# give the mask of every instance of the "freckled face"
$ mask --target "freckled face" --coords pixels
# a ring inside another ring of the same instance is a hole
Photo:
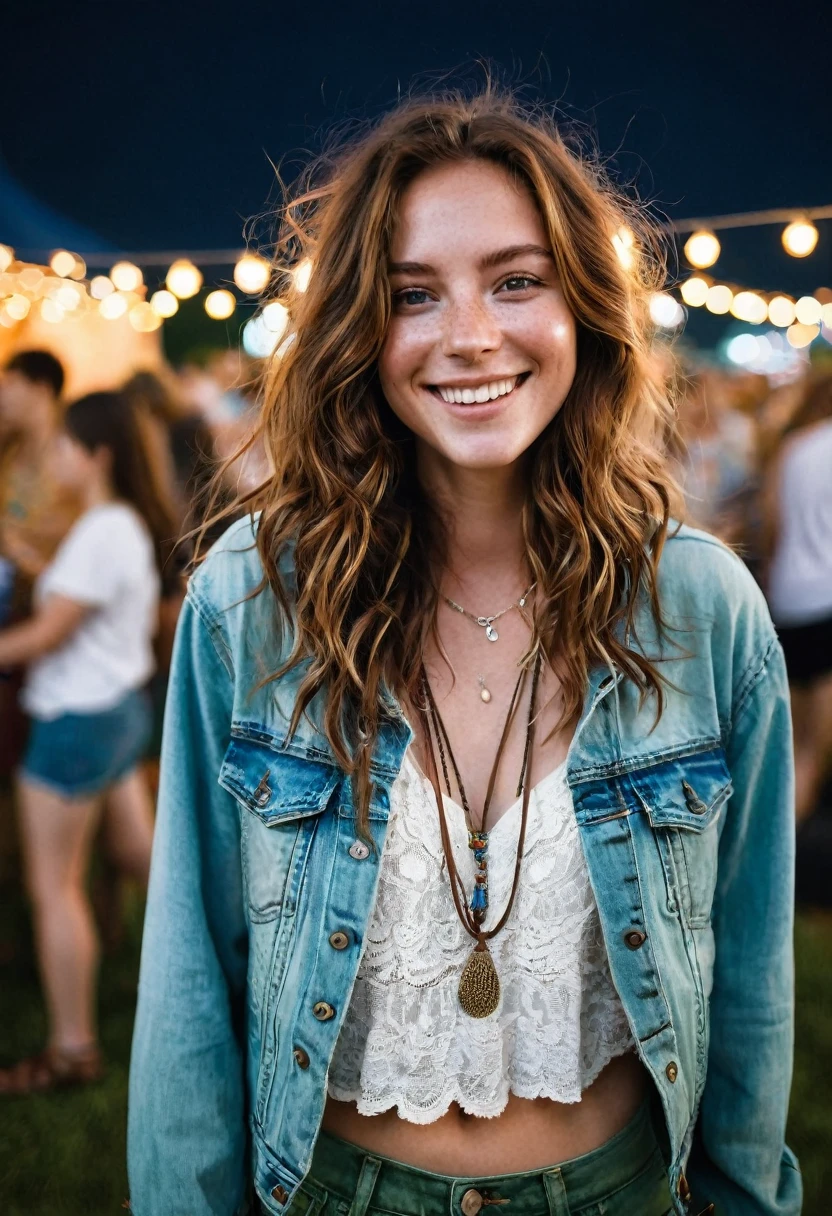
[[[393,411],[420,440],[420,453],[467,469],[505,468],[518,460],[560,409],[573,381],[576,364],[576,326],[558,285],[545,228],[529,192],[514,185],[505,170],[490,162],[476,161],[428,169],[405,192],[391,250],[390,278],[394,310],[379,362],[380,384]]]

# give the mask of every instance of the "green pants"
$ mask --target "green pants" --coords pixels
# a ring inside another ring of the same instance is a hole
[[[649,1105],[645,1104],[633,1120],[617,1135],[592,1153],[544,1169],[498,1176],[454,1177],[427,1172],[369,1152],[323,1131],[318,1137],[311,1169],[285,1216],[476,1216],[495,1216],[498,1210],[506,1216],[665,1216],[673,1210],[666,1169],[652,1126]]]

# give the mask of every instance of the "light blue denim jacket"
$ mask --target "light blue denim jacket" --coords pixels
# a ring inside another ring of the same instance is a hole
[[[145,930],[130,1086],[129,1167],[133,1216],[239,1216],[250,1211],[283,1214],[309,1168],[326,1098],[327,1070],[353,987],[375,895],[393,784],[412,733],[396,701],[374,752],[371,828],[376,854],[357,841],[352,793],[319,728],[320,702],[290,740],[286,734],[299,674],[256,688],[280,660],[272,591],[248,598],[263,576],[248,519],[231,527],[191,580],[178,629],[165,722],[159,807]],[[637,691],[617,670],[593,672],[566,768],[611,968],[641,1058],[660,1096],[668,1133],[670,1181],[679,1215],[714,1202],[719,1216],[796,1216],[801,1206],[800,1174],[784,1139],[792,1060],[793,783],[788,692],[782,657],[763,598],[739,559],[708,535],[684,527],[665,547],[659,574],[660,597],[678,645],[661,644],[645,603],[633,639],[674,684],[657,728],[652,698],[639,710]],[[286,557],[281,574],[292,585],[291,557]]]

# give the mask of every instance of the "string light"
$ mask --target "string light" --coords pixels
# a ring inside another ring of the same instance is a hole
[[[175,261],[169,269],[166,279],[167,289],[180,299],[188,299],[196,295],[202,286],[203,276],[197,267],[190,260],[182,258]]]
[[[293,279],[295,290],[300,293],[304,293],[308,288],[313,270],[313,264],[311,259],[305,258],[295,269],[293,275]]]
[[[28,292],[32,293],[36,292],[44,277],[43,271],[36,267],[28,267],[18,275],[18,281],[21,287]]]
[[[762,324],[767,318],[768,308],[764,299],[756,293],[751,291],[741,291],[736,294],[731,302],[730,309],[731,314],[740,320],[755,324]]]
[[[784,230],[781,237],[783,246],[787,253],[796,258],[802,258],[811,254],[817,245],[819,235],[818,230],[813,223],[804,219],[793,220]]]
[[[128,315],[128,320],[133,329],[141,333],[148,333],[156,330],[162,325],[162,319],[154,309],[149,302],[140,301],[131,308]]]
[[[680,289],[683,301],[690,307],[699,307],[705,304],[707,298],[710,285],[704,278],[693,276],[683,282]]]
[[[74,263],[73,267],[70,271],[68,277],[74,280],[79,281],[83,280],[86,275],[86,264],[83,258],[78,255],[74,255]]]
[[[783,328],[789,327],[795,321],[795,303],[789,298],[782,295],[777,295],[770,300],[768,306],[768,318],[772,325]]]
[[[55,300],[48,298],[44,298],[40,304],[40,314],[43,320],[51,324],[56,324],[63,320],[65,316],[65,311]]]
[[[684,311],[676,300],[669,294],[665,292],[657,292],[652,294],[649,304],[649,308],[652,321],[661,328],[668,329],[676,329],[684,320]]]
[[[719,257],[721,250],[721,244],[713,232],[701,230],[691,234],[684,247],[684,253],[689,263],[697,269],[704,269],[714,264]]]
[[[27,297],[14,293],[4,301],[4,307],[9,316],[16,321],[23,320],[28,314],[30,310],[30,302]]]
[[[255,295],[263,291],[268,284],[271,272],[271,266],[267,259],[252,253],[246,253],[236,263],[233,274],[234,282],[239,289],[247,294]]]
[[[15,259],[14,250],[10,247],[0,243],[0,273],[5,272]]]
[[[284,304],[279,301],[272,301],[263,308],[262,313],[263,321],[267,329],[279,339],[284,333],[288,323],[289,315],[288,310]]]
[[[108,276],[100,275],[94,277],[91,281],[89,290],[93,299],[101,300],[115,291],[115,285]]]
[[[114,292],[99,301],[98,307],[101,316],[108,320],[114,320],[119,318],[127,312],[128,302],[126,295],[119,292]]]
[[[213,291],[206,297],[204,305],[207,315],[214,320],[225,320],[232,316],[236,307],[236,299],[232,292],[223,289]]]
[[[621,225],[612,238],[612,243],[620,263],[624,269],[628,271],[632,269],[635,263],[635,235],[627,225]]]
[[[799,323],[795,323],[789,327],[786,333],[787,340],[791,346],[797,349],[801,349],[809,346],[814,339],[819,335],[820,330],[818,325],[811,325]]]
[[[123,261],[117,263],[111,268],[110,277],[115,286],[118,290],[126,292],[134,291],[143,284],[143,276],[141,270],[131,262]]]
[[[171,292],[167,290],[160,290],[153,293],[149,300],[150,305],[160,318],[170,318],[179,310],[179,302],[176,296]]]
[[[733,298],[733,293],[730,288],[725,285],[715,285],[709,288],[705,304],[706,308],[712,313],[716,315],[722,315],[729,312]]]

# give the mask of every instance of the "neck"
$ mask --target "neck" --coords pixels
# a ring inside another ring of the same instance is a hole
[[[53,411],[49,409],[44,409],[34,406],[29,413],[25,430],[22,435],[24,452],[33,454],[37,454],[55,437],[56,425]]]
[[[114,501],[116,496],[112,488],[108,482],[98,481],[91,481],[85,488],[83,495],[83,506],[87,511],[97,506]]]
[[[466,591],[503,597],[521,593],[528,573],[524,560],[525,550],[522,521],[526,490],[525,474],[521,463],[498,469],[467,469],[448,463],[440,464],[432,459],[420,461],[419,474],[424,490],[438,508],[447,528],[446,566],[440,581],[441,590],[455,598]]]

